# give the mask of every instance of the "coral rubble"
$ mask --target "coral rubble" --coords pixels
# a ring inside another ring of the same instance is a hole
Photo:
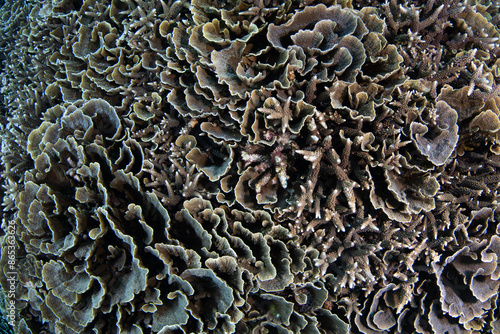
[[[500,333],[498,298],[500,283],[500,213],[498,205],[500,176],[500,6],[497,2],[468,0],[419,1],[209,0],[57,0],[12,0],[0,6],[0,107],[3,225],[0,285],[7,292],[7,224],[16,222],[16,332],[20,333]]]

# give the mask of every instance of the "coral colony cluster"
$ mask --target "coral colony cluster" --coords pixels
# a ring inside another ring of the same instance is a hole
[[[167,334],[194,333],[500,333],[500,208],[500,3],[492,0],[361,1],[273,0],[6,0],[0,10],[0,75],[1,172],[4,234],[10,221],[16,224],[16,332],[21,333],[156,333]],[[10,258],[4,250],[0,262],[3,291],[10,291],[6,272]]]

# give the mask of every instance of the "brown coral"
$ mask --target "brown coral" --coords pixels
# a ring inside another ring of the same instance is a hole
[[[11,1],[1,6],[0,47],[2,166],[3,219],[17,223],[18,269],[19,332],[104,333],[320,333],[484,332],[497,330],[499,276],[498,199],[500,156],[498,5],[486,2],[442,1],[373,2],[357,1],[194,0],[190,2],[127,0],[79,1],[64,0],[38,4]],[[0,279],[3,289],[10,288],[4,272]],[[8,254],[3,250],[0,264],[10,263]],[[5,246],[9,237],[0,236]]]

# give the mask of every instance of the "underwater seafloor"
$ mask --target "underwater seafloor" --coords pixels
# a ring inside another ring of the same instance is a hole
[[[1,284],[4,294],[0,303],[5,319],[0,326],[5,333],[164,333],[305,333],[500,333],[498,296],[500,283],[500,95],[500,5],[498,1],[435,1],[194,0],[190,2],[167,0],[10,0],[0,2],[0,105],[2,225]]]

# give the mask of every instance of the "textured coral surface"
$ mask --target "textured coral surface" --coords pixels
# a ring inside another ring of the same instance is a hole
[[[202,333],[500,333],[499,289],[500,285],[500,6],[498,1],[480,0],[377,1],[305,0],[16,0],[0,2],[0,98],[2,227],[1,286],[9,292],[7,239],[9,222],[16,223],[16,333],[159,333],[163,334]]]

